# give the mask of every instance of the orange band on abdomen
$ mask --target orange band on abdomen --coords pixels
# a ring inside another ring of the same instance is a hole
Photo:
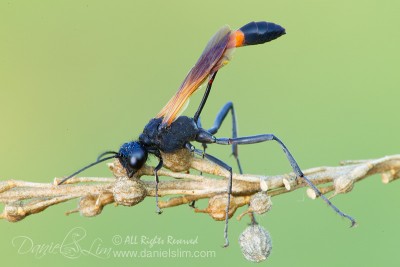
[[[240,47],[244,44],[245,36],[243,32],[239,30],[238,30],[234,32],[235,36],[235,47]]]

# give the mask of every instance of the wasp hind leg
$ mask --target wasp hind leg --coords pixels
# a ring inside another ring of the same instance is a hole
[[[221,126],[228,113],[231,112],[232,120],[232,138],[237,138],[238,132],[237,125],[237,121],[234,107],[232,102],[227,102],[221,109],[218,113],[215,119],[212,127],[206,131],[213,135],[217,133]],[[239,160],[238,153],[238,145],[236,144],[232,144],[232,155],[234,156],[238,166],[239,172],[240,174],[244,174]]]
[[[244,137],[232,138],[215,138],[214,143],[218,144],[227,145],[231,145],[235,144],[237,145],[248,144],[252,144],[264,142],[269,141],[276,141],[280,145],[286,156],[296,176],[302,178],[308,185],[310,187],[316,192],[316,195],[321,197],[336,213],[345,218],[351,221],[351,227],[356,226],[356,221],[350,216],[344,213],[335,206],[326,196],[322,194],[316,186],[304,175],[296,161],[290,152],[287,148],[282,141],[273,134],[263,134],[257,135]]]
[[[210,134],[215,134],[217,133],[229,112],[231,112],[232,120],[232,138],[236,138],[238,133],[237,125],[237,121],[234,107],[232,102],[227,102],[220,110],[217,114],[212,127],[207,130]],[[232,145],[232,155],[234,156],[238,166],[239,172],[241,174],[243,174],[243,172],[238,155],[238,146],[239,145],[236,144]],[[205,158],[207,146],[207,143],[203,142],[202,141],[203,154],[201,155],[203,159]],[[200,117],[199,117],[197,121],[197,127],[202,128]],[[190,207],[195,208],[195,201],[192,201],[189,205]],[[200,172],[200,175],[202,175],[202,172]]]

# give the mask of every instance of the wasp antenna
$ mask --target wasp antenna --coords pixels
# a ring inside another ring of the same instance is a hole
[[[110,154],[118,155],[118,152],[112,151],[107,151],[102,153],[97,157],[97,161],[101,160],[103,157],[104,156]]]
[[[59,185],[63,184],[65,182],[76,175],[89,168],[100,163],[113,158],[117,158],[118,156],[119,155],[116,155],[108,157],[98,160],[97,161],[90,164],[75,172],[69,176],[65,178],[60,182],[57,184]]]

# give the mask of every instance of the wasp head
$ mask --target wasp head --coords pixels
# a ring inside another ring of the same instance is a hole
[[[119,157],[118,157],[121,164],[125,169],[127,173],[127,174],[130,178],[143,166],[147,159],[148,155],[147,149],[141,144],[137,141],[132,141],[134,142],[130,142],[123,144],[120,148],[119,153]]]

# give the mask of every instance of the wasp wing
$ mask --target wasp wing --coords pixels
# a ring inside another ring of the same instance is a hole
[[[231,53],[232,53],[235,46],[235,40],[231,38],[231,31],[229,26],[224,26],[211,38],[203,52],[193,68],[189,72],[177,92],[169,101],[163,109],[158,113],[157,118],[163,117],[162,126],[168,126],[183,112],[187,105],[189,98],[204,82],[208,78],[215,72],[229,61]]]

